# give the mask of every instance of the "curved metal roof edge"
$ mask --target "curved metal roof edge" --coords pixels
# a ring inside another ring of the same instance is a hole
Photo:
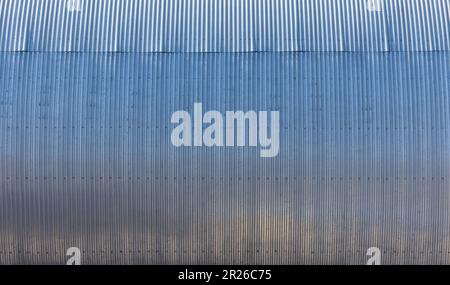
[[[419,1],[401,0],[217,0],[103,0],[96,1],[80,0],[32,0],[26,1],[0,0],[0,51],[96,52],[297,52],[320,51],[355,52],[430,51],[450,51],[450,0],[423,0]]]

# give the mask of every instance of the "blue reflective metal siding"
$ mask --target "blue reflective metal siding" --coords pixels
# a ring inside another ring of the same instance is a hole
[[[67,247],[82,248],[82,263],[147,264],[187,263],[365,264],[367,247],[380,247],[383,264],[450,264],[450,106],[449,1],[430,0],[412,1],[403,0],[381,1],[381,11],[370,11],[360,0],[210,1],[81,1],[68,10],[67,1],[22,1],[0,0],[0,264],[65,264]],[[174,148],[170,141],[172,112],[182,109],[192,112],[194,102],[203,102],[203,110],[280,110],[281,119],[280,154],[273,159],[259,158],[259,148]]]
[[[241,52],[264,51],[439,51],[450,50],[450,5],[448,0],[372,0],[380,2],[379,9],[371,9],[366,0],[170,0],[104,0],[94,1],[78,0],[79,5],[68,5],[66,0],[30,1],[2,0],[0,4],[0,51],[33,51],[148,52]]]
[[[83,263],[350,263],[365,264],[367,247],[378,246],[383,250],[383,263],[449,263],[450,143],[449,53],[357,53],[167,54],[102,54],[2,53],[0,57],[1,132],[0,141],[0,182],[1,263],[64,263],[66,248],[76,245],[84,250]],[[257,148],[174,148],[170,141],[172,111],[183,109],[192,112],[193,102],[202,102],[204,110],[279,110],[281,115],[281,153],[273,159],[260,158]]]

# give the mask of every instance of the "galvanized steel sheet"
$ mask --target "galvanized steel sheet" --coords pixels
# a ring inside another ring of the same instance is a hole
[[[450,264],[450,106],[449,1],[431,0],[409,1],[405,0],[379,1],[346,0],[224,1],[106,1],[24,1],[0,0],[0,264],[65,264],[68,247],[80,247],[82,264],[365,264],[367,248],[379,247],[383,264]],[[201,103],[204,111],[278,111],[280,115],[280,150],[275,157],[261,157],[260,147],[175,147],[170,140],[174,127],[170,117],[179,109],[194,114],[194,103]]]
[[[0,51],[135,52],[250,52],[273,51],[447,51],[450,46],[450,5],[448,0],[243,0],[102,0],[95,1],[79,0],[30,0],[26,1],[2,0],[0,4]]]
[[[367,247],[376,246],[382,250],[383,263],[449,264],[450,142],[449,53],[318,53],[132,54],[0,53],[0,222],[1,228],[0,263],[64,263],[66,249],[72,246],[81,247],[83,263],[146,263],[155,264],[196,263],[365,264]],[[202,102],[204,110],[280,110],[280,153],[274,158],[261,158],[257,147],[175,148],[170,141],[172,113],[177,110],[192,111],[194,102]]]

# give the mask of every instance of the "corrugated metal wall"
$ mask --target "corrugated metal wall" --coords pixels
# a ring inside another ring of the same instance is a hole
[[[67,248],[74,246],[82,249],[82,263],[169,264],[177,263],[365,264],[367,248],[374,246],[381,248],[383,264],[450,264],[450,55],[448,51],[448,1],[389,1],[375,17],[386,32],[381,33],[379,25],[360,25],[367,15],[360,1],[255,1],[255,7],[273,7],[250,14],[255,23],[242,27],[230,13],[238,2],[200,1],[171,1],[145,2],[104,1],[82,2],[80,15],[62,15],[64,1],[6,1],[0,2],[0,46],[3,51],[43,51],[39,52],[0,52],[0,264],[65,264]],[[175,148],[170,141],[172,112],[183,109],[192,112],[194,102],[203,102],[203,110],[279,110],[281,118],[280,154],[273,158],[260,158],[258,148]],[[326,50],[341,51],[441,51],[433,52],[276,52],[254,53],[135,53],[131,51],[160,51],[180,51]],[[220,24],[222,32],[237,26],[234,36],[249,30],[253,44],[226,36],[220,45],[206,29]],[[208,5],[222,9],[222,17],[212,21],[206,12]],[[71,35],[89,35],[77,40],[64,33],[76,17],[80,17]],[[161,11],[182,17],[173,24]],[[328,33],[326,27],[345,27],[339,34]],[[343,18],[349,12],[345,25],[331,25],[332,21]],[[291,32],[285,31],[287,19],[293,20]],[[127,51],[131,53],[104,53],[98,51]],[[381,35],[376,39],[369,35],[369,30]],[[85,51],[78,54],[52,51]],[[100,13],[109,13],[118,17],[103,17]],[[190,2],[191,8],[177,5]],[[332,11],[324,9],[334,2]],[[202,33],[184,33],[183,29]]]
[[[62,51],[121,52],[229,52],[272,51],[435,51],[449,50],[450,45],[450,17],[449,0],[370,0],[379,5],[368,5],[366,0],[178,0],[131,0],[127,1],[105,0],[94,1],[78,0],[30,0],[26,1],[2,0],[0,4],[0,51]]]

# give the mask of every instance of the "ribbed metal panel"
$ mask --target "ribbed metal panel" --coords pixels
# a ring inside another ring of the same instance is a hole
[[[82,263],[259,263],[292,264],[365,263],[367,247],[376,246],[382,250],[382,263],[450,264],[450,61],[448,52],[431,53],[247,53],[197,54],[0,53],[0,263],[65,263],[65,249],[74,246],[82,248]],[[204,110],[279,110],[281,117],[281,146],[276,158],[260,158],[257,148],[174,148],[170,142],[172,112],[182,109],[192,112],[193,102],[202,102]]]
[[[75,0],[30,0],[26,1],[2,0],[0,4],[0,51],[4,51],[137,52],[244,52],[267,51],[448,51],[450,47],[450,12],[448,0],[281,0],[156,0],[151,1],[137,0],[101,0],[97,1]],[[367,1],[379,4],[368,6]]]

